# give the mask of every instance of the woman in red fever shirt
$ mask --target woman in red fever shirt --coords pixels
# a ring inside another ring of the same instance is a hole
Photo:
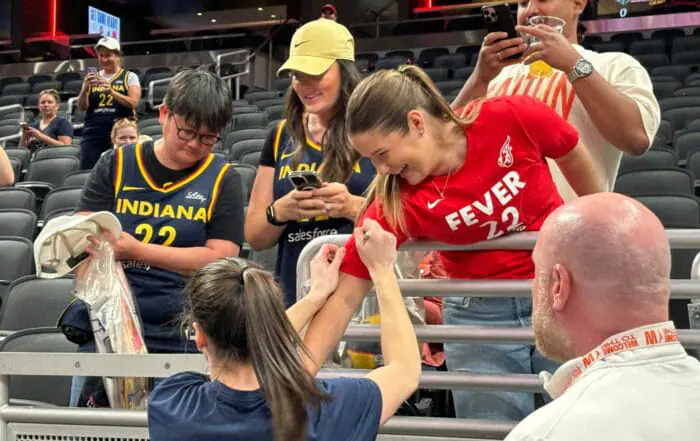
[[[353,148],[373,162],[378,172],[357,225],[362,232],[364,219],[374,219],[397,237],[397,247],[407,241],[438,241],[455,245],[467,245],[521,231],[538,231],[548,214],[562,204],[545,159],[554,159],[578,195],[585,195],[601,191],[600,178],[587,151],[574,128],[543,103],[525,96],[500,97],[472,103],[465,108],[453,111],[424,72],[416,66],[403,66],[397,70],[380,71],[361,81],[349,100],[346,121]],[[351,238],[345,245],[347,251],[338,288],[307,332],[305,341],[314,354],[328,354],[340,338],[353,313],[372,286],[369,275],[356,250],[355,239]],[[532,279],[535,273],[530,250],[490,250],[486,251],[440,251],[440,258],[449,279]],[[524,298],[445,297],[444,324],[510,327],[531,326],[531,301]],[[448,370],[487,373],[529,373],[533,371],[533,348],[525,345],[493,345],[466,343],[447,343],[445,347]],[[478,391],[454,391],[457,417],[519,420],[533,409],[533,396],[525,393]]]

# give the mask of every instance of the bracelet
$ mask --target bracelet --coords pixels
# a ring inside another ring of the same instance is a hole
[[[304,296],[308,295],[310,293],[312,286],[312,281],[311,279],[307,279],[304,283],[302,289]]]

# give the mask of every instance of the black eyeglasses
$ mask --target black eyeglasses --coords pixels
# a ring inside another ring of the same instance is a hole
[[[191,141],[199,137],[200,144],[208,146],[213,146],[222,139],[218,136],[201,134],[193,130],[180,128],[173,114],[172,118],[176,126],[177,130],[177,134],[180,139],[184,141]]]

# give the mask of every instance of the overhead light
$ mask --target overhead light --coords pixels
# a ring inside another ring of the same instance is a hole
[[[197,16],[202,16],[203,15],[202,12],[197,12]]]
[[[276,18],[276,15],[275,14],[271,14],[271,18]]]
[[[263,10],[262,6],[261,8],[260,6],[257,10],[260,12],[264,11]]]
[[[213,23],[216,23],[218,21],[215,19],[211,19],[212,24]]]

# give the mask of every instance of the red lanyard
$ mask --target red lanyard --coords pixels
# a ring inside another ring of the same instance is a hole
[[[653,325],[647,326],[613,336],[605,341],[599,346],[578,360],[574,366],[565,387],[567,389],[588,369],[599,360],[611,355],[617,354],[632,349],[665,345],[669,344],[678,343],[678,332],[675,328],[673,322],[670,321]]]

